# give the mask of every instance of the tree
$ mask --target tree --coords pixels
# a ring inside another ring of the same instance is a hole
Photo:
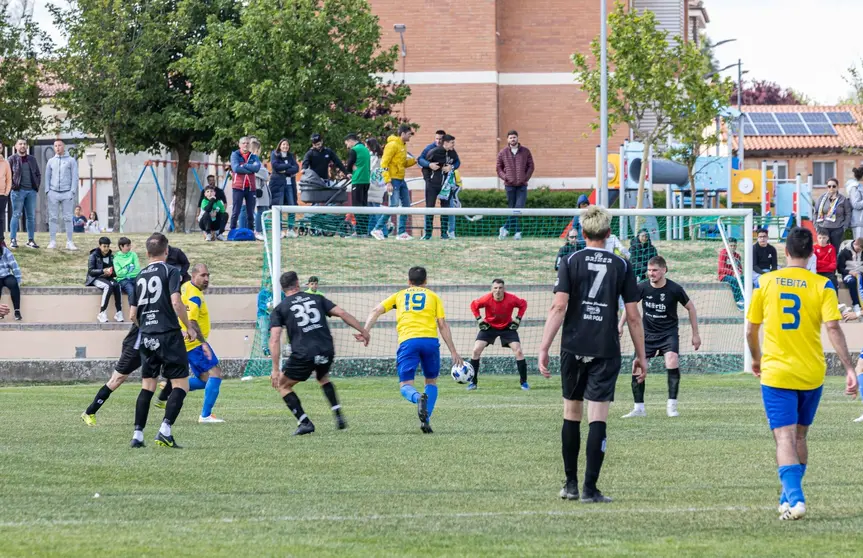
[[[755,80],[747,87],[745,81],[742,91],[742,105],[793,105],[808,104],[810,101],[806,96],[796,92],[790,88],[784,89],[776,83],[765,80]],[[737,106],[737,85],[735,82],[729,100],[729,104]]]
[[[851,89],[846,98],[839,100],[839,104],[844,105],[863,105],[863,57],[860,62],[849,67],[846,74],[843,78]]]
[[[9,16],[5,10],[0,10],[0,140],[7,146],[19,137],[31,137],[40,133],[44,128],[44,122],[40,112],[41,103],[40,84],[42,77],[39,56],[50,49],[50,43],[37,26],[29,17],[18,18]]]
[[[333,144],[350,131],[363,135],[380,135],[399,122],[391,109],[405,100],[410,91],[406,86],[387,82],[375,76],[395,71],[397,48],[381,49],[379,21],[365,0],[301,0],[281,1],[249,0],[238,21],[208,21],[209,35],[188,50],[188,55],[174,64],[176,70],[185,74],[195,86],[192,103],[201,114],[201,124],[214,131],[211,139],[197,144],[201,148],[228,152],[242,135],[256,135],[264,146],[274,146],[281,137],[291,138],[295,145],[303,145],[312,133],[325,133]]]

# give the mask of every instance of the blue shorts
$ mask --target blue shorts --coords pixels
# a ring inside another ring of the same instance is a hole
[[[823,386],[810,390],[798,390],[778,388],[762,385],[762,397],[769,425],[771,430],[786,426],[795,425],[810,426],[813,422],[821,398]]]
[[[208,372],[219,364],[219,361],[211,346],[207,342],[207,346],[210,351],[211,357],[207,358],[203,349],[203,345],[196,347],[188,352],[188,356],[190,371],[197,377]]]
[[[438,338],[415,338],[406,340],[399,345],[396,357],[397,369],[400,382],[410,381],[414,380],[417,367],[421,364],[424,377],[430,379],[439,377],[440,367],[440,344]]]

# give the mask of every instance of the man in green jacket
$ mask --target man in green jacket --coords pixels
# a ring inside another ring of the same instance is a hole
[[[346,136],[345,145],[348,150],[348,157],[346,163],[347,170],[351,173],[351,180],[353,188],[352,201],[354,207],[368,207],[368,193],[371,180],[370,163],[370,153],[367,147],[361,142],[356,134],[351,133]],[[368,228],[368,215],[355,215],[357,235],[366,236]]]
[[[138,254],[132,251],[131,240],[126,237],[121,237],[117,243],[121,252],[114,254],[114,267],[116,278],[120,286],[121,291],[128,295],[130,306],[133,306],[135,293],[135,281],[141,270]]]

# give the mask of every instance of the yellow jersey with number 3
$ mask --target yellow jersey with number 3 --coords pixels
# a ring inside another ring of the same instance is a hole
[[[196,321],[205,339],[209,336],[211,326],[208,308],[202,291],[188,281],[181,286],[181,293],[182,301],[185,306],[190,321]],[[187,352],[203,344],[204,340],[196,338],[196,341],[185,341],[185,345]],[[182,322],[180,323],[181,328],[184,332],[186,329]]]
[[[396,293],[384,300],[381,304],[385,312],[396,310],[396,318],[399,343],[416,338],[438,338],[437,319],[445,318],[444,307],[441,299],[435,293],[424,287],[413,286]]]
[[[764,324],[761,370],[761,383],[766,386],[783,389],[804,390],[816,389],[822,385],[826,371],[826,363],[821,338],[821,323],[841,320],[836,293],[830,280],[799,267],[789,267],[759,276],[755,283],[747,320],[754,324]]]

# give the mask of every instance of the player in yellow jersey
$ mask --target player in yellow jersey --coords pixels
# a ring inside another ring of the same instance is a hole
[[[427,280],[427,273],[424,267],[412,267],[408,273],[409,287],[392,295],[375,307],[368,317],[364,329],[368,333],[381,315],[395,309],[399,345],[396,358],[401,394],[409,402],[417,405],[422,432],[431,434],[430,419],[437,399],[438,389],[436,384],[440,368],[440,347],[438,331],[450,351],[454,364],[461,366],[463,362],[454,345],[450,328],[446,321],[442,300],[435,293],[425,287]],[[415,372],[420,364],[425,378],[425,391],[420,395],[414,386]]]
[[[185,347],[188,354],[189,365],[192,376],[189,381],[189,391],[204,389],[204,400],[201,414],[198,419],[198,423],[224,423],[223,419],[216,418],[212,411],[219,394],[222,378],[218,358],[208,342],[211,325],[208,307],[203,293],[209,286],[210,274],[206,264],[198,263],[191,268],[191,279],[182,285],[181,290],[182,300],[188,314],[191,327],[196,330],[197,338],[193,341],[185,341]],[[158,395],[157,407],[167,400],[172,388],[169,380]],[[186,328],[181,324],[184,333]]]
[[[831,342],[846,371],[846,393],[856,394],[857,380],[849,355],[845,337],[841,329],[837,295],[830,280],[806,270],[807,261],[813,252],[813,239],[810,230],[794,227],[787,236],[786,251],[788,267],[761,275],[756,281],[747,317],[747,339],[752,359],[753,373],[761,379],[762,397],[768,422],[776,442],[778,472],[782,487],[779,510],[781,520],[801,519],[806,513],[802,482],[808,460],[807,432],[813,421],[820,400],[826,369],[821,339],[821,324],[825,325]],[[763,358],[759,335],[762,323],[764,327]]]

